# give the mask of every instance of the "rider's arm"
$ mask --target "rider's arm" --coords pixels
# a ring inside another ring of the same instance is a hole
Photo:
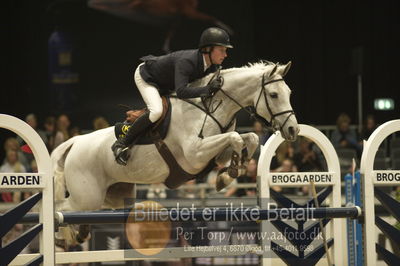
[[[187,60],[181,60],[175,64],[175,89],[178,97],[183,99],[186,98],[193,98],[206,96],[210,96],[209,88],[208,86],[200,87],[188,87],[190,73],[197,70],[193,64],[193,63]]]

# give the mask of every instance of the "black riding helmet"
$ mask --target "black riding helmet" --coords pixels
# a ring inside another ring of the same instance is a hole
[[[211,27],[203,31],[202,36],[201,34],[199,45],[199,49],[212,46],[223,46],[229,48],[233,48],[233,47],[230,43],[230,39],[228,33],[224,30],[220,28],[215,27]]]

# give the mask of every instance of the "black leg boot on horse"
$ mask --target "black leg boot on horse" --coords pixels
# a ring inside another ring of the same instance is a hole
[[[129,150],[130,146],[134,144],[139,136],[145,132],[153,123],[149,119],[149,112],[146,112],[139,117],[138,117],[130,127],[127,132],[125,136],[117,139],[111,148],[114,154],[117,163],[122,165],[126,165],[129,158]]]

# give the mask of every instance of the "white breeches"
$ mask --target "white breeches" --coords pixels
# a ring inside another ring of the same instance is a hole
[[[140,67],[145,63],[142,63],[137,67],[134,75],[134,79],[136,84],[143,99],[146,104],[148,109],[150,112],[149,116],[149,120],[154,123],[155,122],[162,116],[163,108],[162,100],[157,88],[143,80],[140,74]]]

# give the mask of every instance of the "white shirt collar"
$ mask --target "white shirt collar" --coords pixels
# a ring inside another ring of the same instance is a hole
[[[208,67],[207,66],[205,56],[207,55],[203,54],[203,59],[204,69],[204,73],[206,71]]]

